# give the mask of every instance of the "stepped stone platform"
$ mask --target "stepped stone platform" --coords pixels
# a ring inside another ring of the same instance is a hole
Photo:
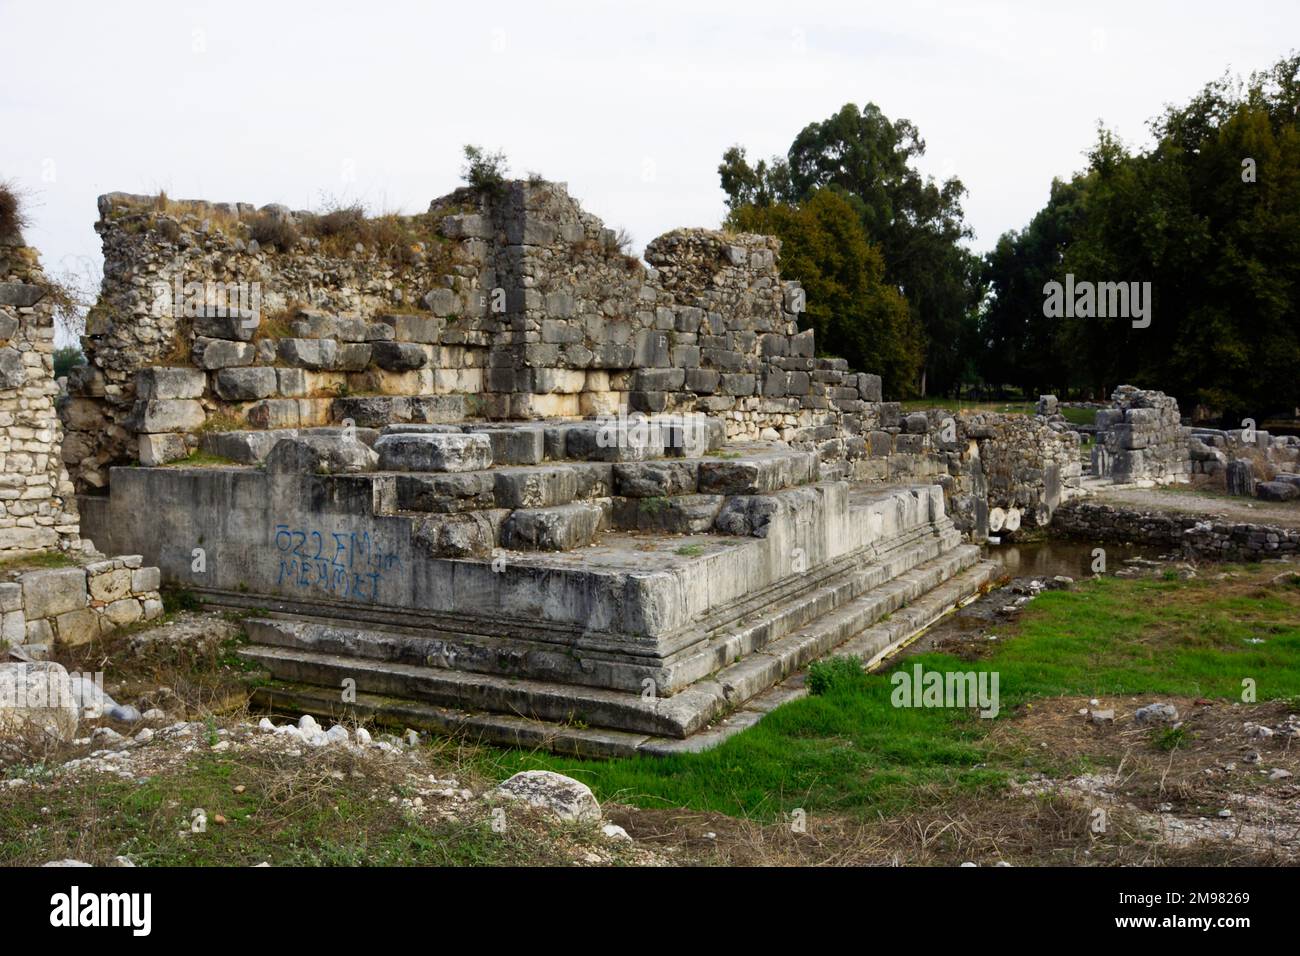
[[[495,741],[591,755],[665,753],[711,745],[799,691],[786,682],[815,658],[837,651],[873,661],[979,591],[995,570],[953,527],[938,484],[870,485],[823,479],[817,454],[776,442],[723,443],[722,423],[699,416],[651,416],[627,420],[384,424],[205,436],[205,448],[245,465],[113,468],[110,497],[87,513],[117,547],[141,553],[171,581],[199,591],[207,602],[256,611],[246,624],[252,643],[240,653],[274,678],[257,695],[269,707],[357,714]]]

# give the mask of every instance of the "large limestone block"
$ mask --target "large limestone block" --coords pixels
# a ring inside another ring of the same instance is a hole
[[[149,400],[136,402],[133,415],[138,431],[152,433],[177,432],[188,432],[197,430],[205,422],[206,418],[202,405],[196,400]]]
[[[613,465],[617,493],[628,497],[647,498],[694,494],[697,489],[699,462],[692,460],[663,460],[659,461],[620,463]]]
[[[197,399],[202,397],[206,386],[206,376],[203,371],[193,368],[151,367],[140,370],[136,376],[137,398],[144,399],[175,400],[173,399]]]
[[[533,770],[520,772],[498,785],[494,793],[510,800],[518,801],[549,814],[562,822],[595,825],[601,821],[601,808],[593,793],[585,784],[566,776],[550,771]]]
[[[473,434],[486,434],[491,444],[493,462],[499,465],[531,465],[540,463],[544,459],[545,445],[545,431],[541,425],[525,426],[477,426],[468,430]]]
[[[492,465],[491,442],[485,434],[418,433],[395,433],[381,436],[376,442],[375,449],[379,456],[379,467],[385,470],[455,472],[484,470]]]
[[[278,381],[276,368],[260,366],[258,367],[241,367],[220,369],[215,376],[215,390],[220,397],[228,401],[248,401],[271,397],[276,393]]]
[[[518,550],[568,551],[590,544],[599,530],[605,512],[599,505],[585,503],[573,503],[549,508],[514,510],[501,528],[501,543],[503,547]]]
[[[68,674],[62,665],[50,662],[31,663],[0,663],[0,737],[13,737],[33,732],[46,734],[68,743],[75,737],[79,716],[79,711]]]
[[[189,452],[184,436],[178,433],[165,433],[163,434],[140,434],[137,438],[138,457],[141,464],[148,466],[157,466],[185,458]]]
[[[348,432],[334,434],[309,434],[294,438],[282,438],[272,449],[266,459],[266,467],[269,474],[293,473],[336,474],[358,473],[373,470],[378,460],[376,453],[363,442]]]
[[[85,608],[80,610],[70,611],[55,618],[55,628],[58,642],[63,645],[74,646],[84,644],[98,637],[100,633],[100,617],[92,608]]]
[[[23,601],[28,620],[52,617],[83,608],[87,605],[86,573],[80,568],[62,568],[30,571],[18,578],[23,590]]]

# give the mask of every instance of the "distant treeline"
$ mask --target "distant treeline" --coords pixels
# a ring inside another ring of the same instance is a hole
[[[1067,181],[1053,180],[1047,204],[1023,230],[1006,233],[982,259],[960,244],[970,235],[960,204],[966,188],[955,178],[937,184],[912,166],[925,147],[916,128],[906,120],[890,121],[874,104],[847,106],[824,122],[810,124],[796,137],[786,157],[751,164],[740,146],[726,151],[719,171],[730,205],[727,227],[772,233],[783,239],[782,274],[801,280],[808,291],[806,325],[817,329],[819,349],[882,375],[889,398],[908,398],[921,392],[950,394],[978,385],[1098,397],[1124,381],[1176,394],[1185,408],[1199,404],[1227,417],[1292,411],[1300,400],[1300,57],[1294,54],[1244,81],[1226,75],[1150,122],[1154,146],[1134,152],[1102,126],[1085,168]],[[1113,314],[1130,288],[1148,313]],[[1054,282],[1084,290],[1064,311]],[[1109,290],[1109,310],[1090,296],[1098,286]]]

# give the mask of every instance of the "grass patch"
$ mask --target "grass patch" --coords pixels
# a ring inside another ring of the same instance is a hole
[[[249,866],[266,861],[278,866],[552,865],[570,862],[560,849],[566,835],[559,827],[512,825],[503,833],[494,832],[483,814],[466,820],[440,821],[414,815],[388,800],[404,792],[404,781],[382,761],[350,755],[323,755],[309,759],[246,751],[239,754],[202,754],[171,771],[135,783],[102,775],[69,781],[34,801],[22,788],[0,790],[0,863],[10,866],[33,865],[64,856],[104,864],[120,853],[141,866]]]
[[[223,456],[211,454],[196,450],[184,458],[167,463],[164,467],[190,467],[213,466],[228,466],[239,465],[240,463],[232,459]]]
[[[678,555],[686,557],[695,557],[704,553],[703,546],[696,544],[689,544],[678,547],[675,552]]]
[[[1045,592],[1001,632],[997,647],[979,662],[933,653],[907,657],[907,668],[919,663],[927,670],[999,673],[1000,717],[986,721],[967,711],[892,707],[889,669],[872,675],[831,660],[812,667],[807,680],[816,693],[778,708],[756,725],[707,752],[661,758],[627,758],[602,763],[515,750],[498,753],[493,771],[502,775],[529,768],[551,768],[584,780],[602,797],[649,808],[679,807],[766,819],[797,808],[867,816],[896,814],[941,799],[960,799],[997,787],[1032,764],[1036,757],[1025,751],[1005,752],[986,739],[991,730],[1040,698],[1070,696],[1083,698],[1146,694],[1240,699],[1243,678],[1257,679],[1260,701],[1300,694],[1300,588],[1265,584],[1276,571],[1254,565],[1228,580],[1098,579],[1073,590]]]
[[[76,566],[77,562],[65,552],[51,550],[23,556],[19,556],[0,559],[0,572],[15,572],[42,569],[63,568]]]

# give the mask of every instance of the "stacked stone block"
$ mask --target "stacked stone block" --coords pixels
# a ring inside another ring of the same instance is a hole
[[[1188,446],[1188,429],[1182,426],[1176,399],[1163,393],[1125,385],[1117,388],[1112,395],[1112,408],[1097,412],[1097,441],[1092,453],[1092,471],[1095,476],[1109,479],[1116,483],[1165,483],[1185,481],[1192,470]]]
[[[156,567],[145,567],[140,555],[127,555],[72,567],[35,570],[17,575],[15,580],[0,583],[0,645],[21,646],[32,656],[42,656],[58,643],[67,647],[82,644],[127,625],[159,617],[164,612],[160,597],[160,570]]]
[[[60,454],[62,427],[55,407],[59,389],[53,378],[54,308],[36,250],[26,246],[20,234],[0,235],[0,558],[18,556],[47,549],[75,547],[78,534],[73,490]]]

